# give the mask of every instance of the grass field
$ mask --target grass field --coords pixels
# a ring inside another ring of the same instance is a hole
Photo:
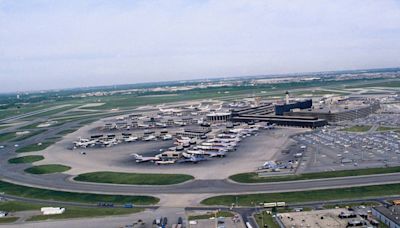
[[[50,219],[61,219],[82,218],[101,217],[110,216],[121,215],[137,213],[143,211],[143,209],[135,208],[94,208],[72,207],[67,207],[66,206],[65,211],[63,214],[55,215],[40,215],[34,216],[28,219],[27,221],[38,221]]]
[[[51,164],[47,165],[40,165],[31,167],[24,170],[25,172],[33,174],[48,174],[55,173],[64,172],[70,169],[72,167],[56,164]]]
[[[193,179],[193,176],[182,174],[152,174],[130,173],[108,172],[95,172],[91,173],[81,174],[73,179],[77,181],[94,182],[104,183],[121,184],[144,185],[165,185],[176,184],[184,182]]]
[[[350,127],[346,128],[340,130],[342,131],[353,132],[360,133],[362,132],[366,132],[371,129],[371,126],[361,125],[363,126],[357,125],[355,126]]]
[[[18,157],[9,159],[8,162],[14,164],[27,163],[31,163],[45,159],[44,158],[44,157],[40,155],[27,155],[29,156]]]
[[[12,139],[13,142],[20,141],[27,139],[40,134],[45,132],[46,131],[45,129],[41,129],[39,130],[31,131],[30,133],[19,136],[15,137],[17,138]]]
[[[49,141],[39,144],[32,144],[27,146],[21,147],[16,150],[17,153],[34,152],[43,150],[50,146],[50,145],[54,144],[54,141]]]
[[[244,183],[261,183],[272,182],[291,181],[302,180],[315,179],[328,178],[341,177],[352,176],[369,175],[378,174],[395,173],[400,172],[400,167],[387,167],[383,168],[375,168],[361,169],[349,170],[333,171],[313,173],[307,173],[296,175],[273,176],[267,177],[259,177],[257,173],[251,172],[253,173],[243,173],[234,175],[229,177],[233,181]]]
[[[68,206],[63,214],[57,215],[40,215],[34,216],[26,221],[36,221],[50,219],[59,219],[76,218],[104,216],[109,216],[136,213],[144,210],[143,209],[135,208],[98,208],[76,207],[72,207]],[[0,210],[10,212],[15,212],[33,210],[39,211],[41,207],[53,206],[57,207],[59,205],[53,204],[55,205],[43,204],[36,204],[28,203],[17,201],[7,201],[5,202],[0,202]]]
[[[0,202],[0,210],[10,212],[24,211],[33,210],[40,210],[40,209],[43,205],[30,204],[22,202],[16,201],[4,201]]]
[[[7,132],[9,133],[4,133],[0,134],[0,142],[3,142],[11,140],[17,137],[15,132]]]
[[[79,129],[74,129],[76,128],[72,129],[68,129],[61,131],[58,133],[56,134],[62,136],[63,136],[74,132],[78,130]]]
[[[377,131],[400,131],[400,128],[398,127],[391,127],[379,126],[377,129]]]
[[[367,197],[375,197],[395,195],[400,195],[400,184],[388,184],[386,185],[367,186],[333,189],[292,192],[272,193],[251,194],[245,195],[226,195],[213,197],[203,200],[201,203],[205,205],[224,205],[229,206],[236,202],[241,206],[250,206],[254,203],[257,204],[267,202],[282,202],[291,203],[333,200],[346,199],[359,199]]]
[[[118,195],[93,194],[89,193],[80,193],[60,191],[36,188],[23,186],[10,183],[2,181],[0,181],[0,192],[4,192],[5,194],[19,196],[19,197],[39,199],[48,200],[58,201],[73,202],[90,203],[105,202],[112,202],[118,204],[132,203],[139,205],[149,205],[158,203],[159,199],[154,197],[148,196],[140,196]]]
[[[281,228],[280,227],[275,221],[271,214],[269,214],[265,211],[261,211],[263,212],[254,215],[254,217],[259,227],[277,228]]]
[[[209,213],[198,215],[190,215],[188,216],[188,220],[194,220],[209,219],[216,216],[217,217],[232,217],[235,215],[231,212],[227,211],[219,211],[215,216],[215,213]]]
[[[18,217],[7,217],[9,216],[1,218],[0,219],[0,224],[12,223],[18,220],[20,218]]]

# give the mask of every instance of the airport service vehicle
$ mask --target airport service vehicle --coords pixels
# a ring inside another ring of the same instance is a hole
[[[271,203],[264,203],[263,206],[265,208],[282,207],[285,207],[286,205],[286,203],[284,202],[273,202]]]

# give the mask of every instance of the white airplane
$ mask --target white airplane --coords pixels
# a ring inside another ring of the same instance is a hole
[[[138,140],[138,137],[134,136],[130,136],[126,138],[124,138],[125,143],[126,142],[132,142]]]
[[[91,140],[87,139],[79,138],[79,140],[74,142],[74,145],[77,147],[85,148],[89,146],[94,146],[97,142],[97,140]]]
[[[156,161],[155,163],[158,165],[163,165],[174,164],[175,162],[175,160],[170,160],[166,161]]]
[[[195,150],[187,150],[186,153],[183,153],[184,158],[185,157],[189,157],[195,155],[205,155],[211,157],[224,157],[226,155],[225,151],[213,151]]]
[[[215,138],[207,140],[207,142],[215,142],[219,143],[217,142],[224,143],[235,143],[235,144],[241,141],[241,139],[237,137],[235,138]]]
[[[175,145],[176,144],[180,145],[183,144],[190,144],[191,139],[188,137],[181,137],[181,139],[178,139],[177,137]]]
[[[161,138],[164,140],[171,140],[172,139],[172,135],[168,134],[165,135]]]
[[[134,156],[137,163],[146,162],[152,162],[160,160],[161,159],[157,156],[153,157],[143,157],[142,155],[136,154],[132,154],[132,156]]]
[[[179,113],[183,110],[173,108],[167,109],[159,108],[159,111],[163,113],[168,113],[172,114],[175,113]]]
[[[141,128],[147,128],[150,126],[146,124],[138,124],[138,127]]]
[[[110,147],[114,145],[117,145],[118,143],[117,139],[115,138],[114,138],[110,140],[101,140],[100,142],[103,146]]]
[[[145,141],[150,141],[158,139],[153,135],[150,135],[142,139]]]

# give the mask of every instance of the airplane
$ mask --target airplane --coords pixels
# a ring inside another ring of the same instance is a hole
[[[182,163],[188,162],[197,163],[201,161],[205,161],[208,159],[202,156],[196,155],[198,156],[194,155],[192,155],[186,158],[187,159],[180,160],[177,162]]]
[[[228,148],[231,147],[235,147],[236,145],[236,143],[225,143],[209,142],[204,142],[200,145],[203,146],[209,146],[214,147],[212,146],[219,147],[224,147]]]
[[[159,108],[159,111],[165,114],[170,114],[179,113],[183,110],[173,108],[167,109]]]
[[[213,142],[228,143],[233,143],[235,144],[241,141],[242,140],[238,137],[234,138],[215,138],[207,140],[207,142]]]
[[[105,139],[107,140],[100,140],[101,145],[108,147],[110,147],[119,143],[117,142],[116,138],[114,138],[110,140]]]
[[[156,123],[156,126],[161,127],[166,127],[168,126],[164,123]]]
[[[156,161],[155,164],[159,165],[163,165],[174,164],[175,162],[175,160],[169,160],[165,161]]]
[[[153,135],[150,135],[142,139],[145,141],[150,141],[158,139]]]
[[[122,139],[126,142],[132,142],[138,140],[138,137],[134,136],[129,136],[129,137]]]
[[[206,155],[210,157],[224,157],[226,155],[225,151],[221,150],[215,151],[195,150],[187,150],[186,153],[183,153],[184,158],[185,157],[191,156]]]
[[[157,156],[153,157],[143,157],[142,155],[136,154],[130,154],[135,157],[137,163],[146,162],[152,162],[160,160],[161,159]]]
[[[87,139],[79,138],[79,140],[74,142],[75,147],[78,147],[85,148],[89,146],[93,146],[99,141],[95,140],[91,140]]]
[[[190,144],[191,139],[188,137],[181,137],[181,139],[178,139],[177,137],[175,145],[176,144],[180,145],[183,144]]]
[[[171,140],[172,139],[172,135],[168,134],[164,135],[162,139],[165,140]]]

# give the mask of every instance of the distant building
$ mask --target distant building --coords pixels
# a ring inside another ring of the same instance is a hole
[[[311,99],[309,99],[302,101],[298,101],[290,103],[288,97],[285,104],[279,104],[275,105],[275,114],[281,116],[286,114],[284,113],[290,112],[294,109],[298,109],[302,110],[305,109],[309,109],[311,108],[313,104]],[[286,95],[288,96],[288,94]]]

